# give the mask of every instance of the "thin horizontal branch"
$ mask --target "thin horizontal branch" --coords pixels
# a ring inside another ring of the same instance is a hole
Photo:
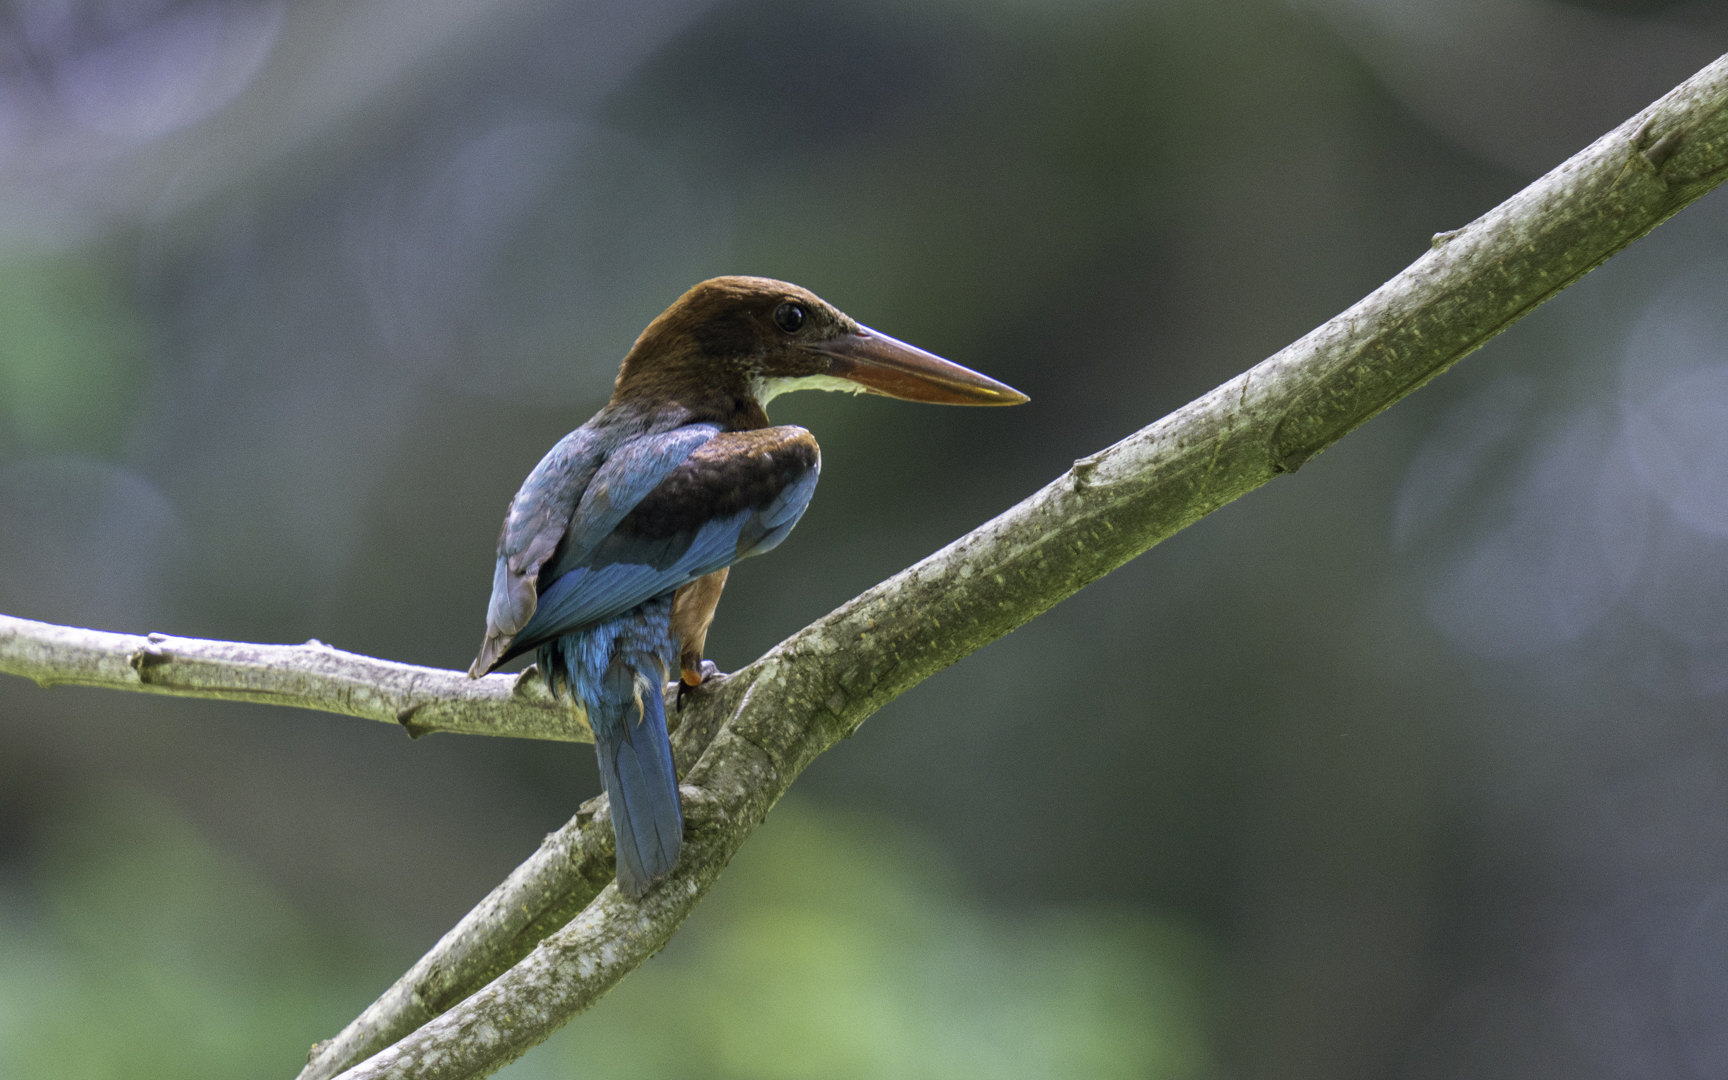
[[[557,704],[542,680],[500,673],[471,681],[462,673],[385,661],[338,650],[313,640],[302,645],[259,645],[157,635],[140,636],[78,629],[0,615],[0,672],[32,679],[42,686],[81,685],[178,696],[285,705],[399,724],[413,737],[438,731],[592,742],[592,734],[568,707]]]
[[[544,1039],[664,944],[757,824],[807,765],[893,697],[1037,614],[1218,507],[1303,463],[1476,348],[1728,176],[1728,58],[1722,58],[1519,194],[1461,230],[1436,236],[1429,252],[1358,304],[1254,368],[1131,437],[1082,461],[1023,503],[792,636],[696,705],[688,722],[707,728],[724,718],[711,745],[685,779],[686,848],[674,876],[637,903],[608,886],[590,906],[488,985],[390,1047],[340,1075],[346,1080],[389,1077],[434,1080],[487,1075]]]

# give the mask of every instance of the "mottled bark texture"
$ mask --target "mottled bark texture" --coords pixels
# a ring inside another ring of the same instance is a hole
[[[1021,504],[793,636],[732,678],[707,686],[684,711],[680,764],[715,733],[684,779],[687,843],[679,869],[637,904],[607,886],[579,914],[557,927],[608,871],[610,831],[604,816],[567,826],[439,946],[450,951],[421,961],[425,992],[408,977],[313,1059],[303,1077],[381,1078],[486,1076],[544,1039],[664,944],[753,829],[807,764],[894,696],[1015,627],[1211,511],[1307,460],[1480,345],[1728,176],[1728,58],[1721,59],[1522,192],[1462,229],[1436,236],[1429,252],[1358,304],[1254,368],[1131,437],[1084,460]],[[539,898],[526,914],[504,902],[511,897]],[[438,973],[459,968],[468,975],[449,981]],[[140,689],[139,680],[107,682]]]

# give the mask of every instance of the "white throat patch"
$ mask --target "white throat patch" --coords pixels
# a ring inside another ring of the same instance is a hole
[[[821,390],[855,394],[867,392],[865,387],[853,381],[829,375],[811,375],[800,377],[782,377],[758,379],[754,389],[757,401],[765,407],[774,398],[784,393],[799,390]]]

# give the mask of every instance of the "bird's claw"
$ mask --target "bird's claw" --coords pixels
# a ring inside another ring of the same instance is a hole
[[[704,659],[699,670],[686,669],[682,671],[678,686],[676,707],[680,712],[684,706],[687,695],[711,679],[725,677],[713,661]]]

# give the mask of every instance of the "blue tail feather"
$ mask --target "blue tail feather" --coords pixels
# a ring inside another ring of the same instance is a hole
[[[622,891],[636,899],[676,867],[682,843],[682,816],[663,703],[662,685],[679,647],[670,630],[671,592],[624,613],[558,637],[539,647],[542,670],[557,693],[572,695],[584,710],[595,737],[601,779],[609,798],[617,852],[617,878]]]
[[[682,843],[682,817],[659,680],[640,676],[625,663],[616,661],[603,681],[601,708],[590,712],[603,784],[608,794],[617,850],[617,879],[621,890],[634,899],[676,867]]]

